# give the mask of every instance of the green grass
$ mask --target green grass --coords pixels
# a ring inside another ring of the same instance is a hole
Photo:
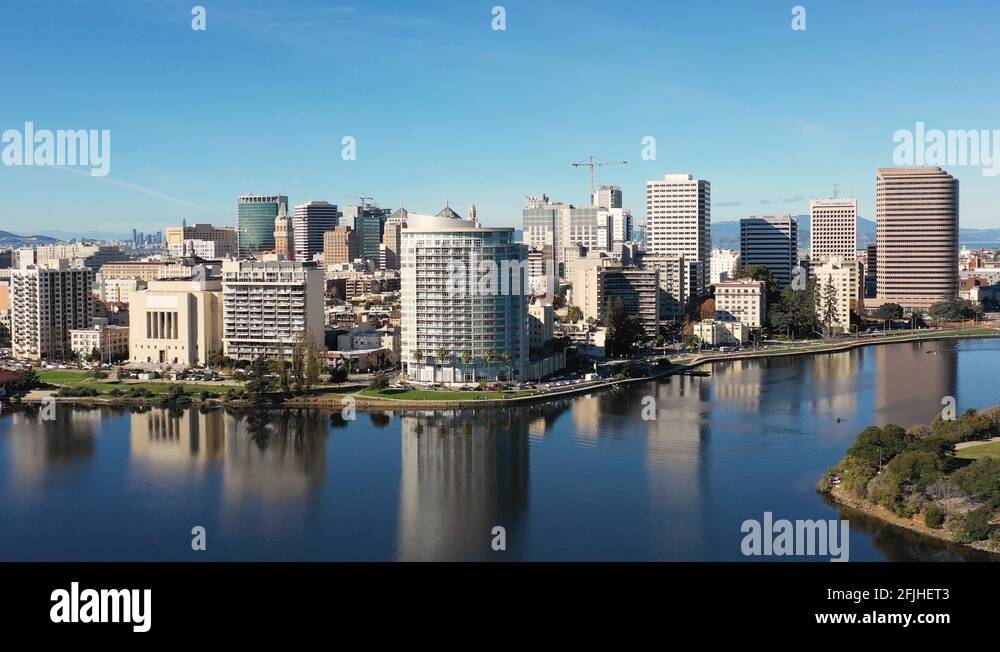
[[[38,378],[43,382],[57,385],[76,384],[93,379],[90,371],[80,370],[63,370],[59,369],[49,370],[42,369],[37,371]]]
[[[968,447],[956,450],[956,457],[966,459],[977,459],[985,457],[991,457],[996,459],[1000,459],[1000,441]]]
[[[398,389],[387,389],[381,390],[367,389],[362,391],[360,395],[378,398],[387,398],[405,400],[440,400],[447,401],[515,398],[532,395],[546,393],[544,390],[525,390],[500,392],[452,391],[406,390]]]

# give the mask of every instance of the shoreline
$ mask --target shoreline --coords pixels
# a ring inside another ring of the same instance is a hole
[[[835,344],[810,346],[785,350],[748,351],[734,354],[707,354],[694,357],[683,362],[676,362],[656,373],[646,376],[600,382],[522,397],[471,400],[465,399],[399,399],[365,396],[360,393],[366,388],[359,385],[356,391],[344,391],[343,387],[330,391],[289,398],[278,404],[250,404],[240,400],[226,402],[215,399],[204,401],[196,395],[190,395],[192,406],[215,405],[249,409],[258,408],[262,409],[343,408],[347,397],[353,397],[355,409],[366,411],[425,410],[464,410],[516,406],[555,401],[635,383],[655,381],[695,370],[706,365],[748,359],[837,353],[869,346],[924,341],[1000,338],[1000,332],[990,328],[990,333],[966,333],[955,331],[939,334],[915,334],[883,338],[859,339]],[[120,406],[137,405],[156,406],[159,398],[93,397],[67,397],[51,396],[56,402],[89,405],[113,405]],[[19,401],[25,403],[41,403],[44,397],[31,398],[30,394]]]
[[[1000,560],[1000,549],[990,547],[986,541],[979,542],[965,543],[957,541],[952,534],[943,528],[937,529],[931,528],[916,518],[907,518],[896,515],[887,509],[866,499],[852,496],[842,488],[835,487],[826,492],[819,492],[828,496],[839,505],[862,512],[885,523],[898,527],[957,546],[961,546],[994,555]]]

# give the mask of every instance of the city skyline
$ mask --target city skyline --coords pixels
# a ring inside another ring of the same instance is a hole
[[[340,205],[363,195],[374,196],[382,206],[428,211],[476,202],[484,226],[517,226],[526,194],[587,206],[587,172],[570,166],[590,154],[631,163],[597,170],[597,183],[619,185],[638,223],[645,219],[642,195],[647,181],[683,171],[713,182],[712,222],[732,221],[758,213],[807,214],[810,198],[830,197],[836,183],[842,196],[858,197],[860,218],[874,220],[876,168],[893,166],[894,132],[926,122],[928,129],[989,128],[996,91],[977,82],[988,75],[993,41],[984,31],[1000,9],[987,3],[935,8],[936,21],[925,12],[863,6],[865,21],[856,20],[861,4],[810,4],[806,31],[793,31],[788,3],[720,3],[698,7],[636,2],[609,16],[597,2],[546,5],[506,2],[507,30],[490,30],[490,7],[442,1],[402,10],[387,2],[332,6],[302,1],[274,10],[262,2],[211,4],[205,32],[192,31],[189,5],[173,1],[139,8],[127,3],[15,3],[5,10],[13,23],[26,11],[41,12],[60,43],[91,37],[101,67],[30,47],[30,31],[12,34],[9,84],[17,101],[0,108],[0,129],[20,129],[27,121],[48,129],[110,129],[113,155],[109,176],[95,178],[77,168],[1,167],[10,196],[0,212],[0,229],[26,236],[24,214],[48,230],[70,230],[79,224],[98,225],[110,233],[151,232],[182,221],[234,225],[233,196],[251,192],[279,192],[295,203],[318,198]],[[962,183],[962,227],[994,228],[996,184],[980,167],[943,165]],[[337,48],[314,36],[342,31],[381,40],[385,48]],[[342,138],[356,138],[357,160],[341,160]],[[242,89],[255,98],[234,116],[233,93]],[[657,160],[643,160],[644,137],[656,138]],[[345,92],[362,92],[365,110],[343,100]],[[894,59],[891,78],[870,62]],[[538,102],[537,94],[564,95],[565,100]],[[615,85],[587,83],[594,78],[614,78]],[[712,29],[682,30],[692,20]],[[140,57],[123,57],[124,48],[139,48]],[[447,48],[433,36],[447,33]],[[278,85],[259,81],[274,74]],[[401,97],[409,110],[397,111]]]

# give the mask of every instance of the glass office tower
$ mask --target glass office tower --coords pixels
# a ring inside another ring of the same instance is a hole
[[[237,198],[237,229],[238,251],[241,258],[248,257],[266,251],[273,251],[275,247],[274,232],[275,228],[275,220],[278,215],[280,206],[284,205],[287,212],[288,197],[280,195],[244,195]]]

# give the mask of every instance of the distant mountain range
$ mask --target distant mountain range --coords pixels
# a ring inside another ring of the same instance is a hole
[[[61,240],[48,236],[42,235],[22,236],[5,231],[0,231],[0,247],[5,248],[30,247],[57,243]]]
[[[739,249],[739,221],[712,222],[712,232],[713,246],[734,249]],[[1000,247],[1000,229],[959,229],[960,245],[982,245],[995,243],[996,247]],[[860,217],[858,227],[858,247],[862,248],[876,240],[876,222]],[[806,249],[810,247],[810,215],[796,215],[799,225],[799,247]]]

